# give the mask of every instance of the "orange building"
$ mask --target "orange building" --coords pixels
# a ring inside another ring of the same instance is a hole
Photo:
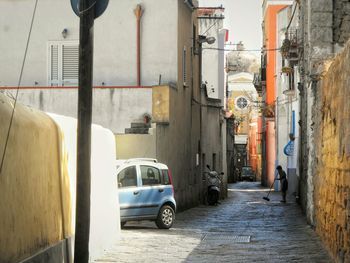
[[[264,117],[263,126],[263,133],[265,136],[264,140],[263,163],[263,182],[268,185],[272,184],[275,175],[276,155],[275,121],[276,81],[277,76],[276,67],[276,52],[278,52],[277,39],[277,13],[294,2],[290,0],[264,0],[263,5],[263,43],[265,50],[262,60],[262,68],[265,68],[266,76],[266,83],[265,90],[263,87],[263,98],[265,101],[265,105],[263,113]]]

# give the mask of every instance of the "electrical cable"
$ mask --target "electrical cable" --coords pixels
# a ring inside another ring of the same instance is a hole
[[[233,49],[217,48],[213,48],[207,47],[209,48],[202,48],[204,51],[204,49],[211,50],[225,51],[240,52],[260,52],[273,51],[277,51],[281,49],[282,48],[266,49],[251,49],[239,50]]]
[[[218,21],[219,20],[215,20],[212,24],[213,25],[209,26],[205,32],[200,35],[205,35]]]
[[[9,126],[6,138],[4,149],[2,156],[0,168],[0,175],[1,175],[5,158],[7,148],[11,129],[14,117],[14,114],[17,102],[19,90],[19,88],[21,84],[23,73],[25,63],[27,55],[29,44],[33,26],[33,24],[36,12],[38,1],[39,0],[36,0],[35,3],[32,16],[30,27],[27,39],[25,51],[22,63],[20,74],[16,91],[16,94],[14,100],[13,109],[11,115]]]
[[[296,11],[297,5],[297,3],[295,6],[291,17],[287,27],[286,30],[287,32],[292,22]]]
[[[77,9],[79,13],[79,17],[80,16],[86,12],[87,12],[96,5],[96,1],[94,1],[89,7],[84,10],[81,10],[80,12],[79,7],[79,2],[77,8]]]

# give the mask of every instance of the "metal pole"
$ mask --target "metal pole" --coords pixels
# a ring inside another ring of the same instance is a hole
[[[79,6],[80,24],[79,62],[79,80],[78,103],[77,159],[76,212],[75,239],[75,244],[74,263],[87,263],[89,259],[89,241],[90,219],[90,203],[91,181],[91,130],[92,108],[92,95],[93,49],[93,43],[94,7],[93,1],[85,0],[80,0]]]

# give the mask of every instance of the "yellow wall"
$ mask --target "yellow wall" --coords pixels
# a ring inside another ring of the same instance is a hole
[[[141,158],[157,158],[156,151],[156,138],[155,134],[120,134],[116,136],[116,143],[117,159]]]
[[[69,183],[66,162],[61,143],[61,134],[57,126],[46,114],[17,104],[5,159],[3,170],[0,175],[0,262],[13,262],[27,257],[55,243],[72,234]],[[0,93],[0,155],[3,152],[13,101]]]
[[[318,119],[315,128],[315,137],[319,140],[316,146],[316,158],[318,161],[316,165],[316,173],[314,177],[314,190],[316,230],[337,260],[337,262],[350,262],[350,151],[350,96],[349,81],[350,67],[349,63],[350,53],[350,44],[348,43],[343,52],[337,56],[322,79],[317,102],[319,106],[315,109]]]
[[[152,90],[152,120],[153,122],[162,123],[169,123],[169,116],[170,114],[169,109],[170,105],[169,98],[170,94],[169,90],[169,86],[154,86]]]

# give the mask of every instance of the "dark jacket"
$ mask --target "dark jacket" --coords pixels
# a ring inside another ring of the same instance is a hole
[[[282,192],[286,192],[288,189],[288,182],[287,177],[285,171],[282,170],[279,178],[277,179],[281,181],[281,190]]]

